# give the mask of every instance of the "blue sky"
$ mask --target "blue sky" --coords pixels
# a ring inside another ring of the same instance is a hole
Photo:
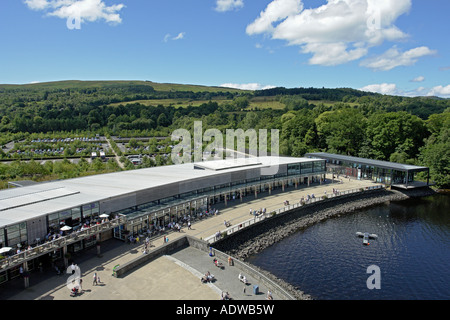
[[[159,82],[238,87],[256,89],[274,86],[295,87],[321,87],[332,88],[347,87],[400,95],[433,95],[450,98],[450,44],[448,40],[450,1],[444,0],[192,0],[0,0],[0,82],[17,84],[63,80],[147,80]]]

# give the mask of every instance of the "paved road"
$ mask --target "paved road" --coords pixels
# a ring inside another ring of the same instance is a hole
[[[264,300],[267,289],[263,286],[259,287],[261,294],[253,294],[253,285],[258,283],[249,276],[248,280],[252,284],[247,287],[244,295],[244,286],[238,279],[238,269],[226,266],[222,271],[213,265],[211,256],[191,247],[174,253],[169,256],[160,257],[121,278],[112,277],[112,271],[114,266],[131,260],[142,253],[142,244],[127,244],[115,239],[111,239],[102,243],[102,257],[97,257],[95,248],[82,252],[73,258],[81,270],[82,274],[84,292],[76,298],[71,298],[66,284],[69,274],[58,276],[52,271],[42,273],[36,272],[31,273],[29,288],[23,290],[23,279],[16,279],[0,286],[0,299],[29,300],[65,300],[69,299],[86,300],[132,299],[161,300],[218,300],[223,291],[228,291],[234,299],[245,300]],[[223,223],[224,219],[235,224],[250,219],[249,208],[258,209],[265,206],[268,210],[282,207],[285,200],[289,200],[291,204],[298,202],[301,197],[313,193],[317,196],[324,194],[325,190],[329,195],[334,187],[343,190],[374,185],[369,181],[346,180],[341,184],[328,184],[312,186],[308,188],[290,189],[283,193],[278,193],[262,198],[256,199],[249,197],[242,202],[238,200],[229,203],[226,208],[223,203],[216,206],[220,211],[220,215],[210,217],[193,224],[191,230],[183,229],[181,233],[169,233],[169,239],[173,240],[187,234],[203,239],[225,228]],[[202,284],[199,277],[209,270],[218,280],[211,285]],[[99,285],[92,285],[92,279],[94,272],[98,273],[101,281]],[[162,236],[152,241],[153,248],[161,246],[163,242]]]

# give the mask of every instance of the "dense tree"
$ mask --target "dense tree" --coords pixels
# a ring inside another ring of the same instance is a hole
[[[430,167],[430,173],[432,180],[436,182],[437,186],[442,188],[449,189],[450,187],[450,109],[447,109],[447,111],[441,114],[436,115],[432,117],[427,121],[427,125],[432,134],[429,138],[425,140],[425,144],[420,151],[420,164]]]
[[[424,121],[418,117],[403,111],[399,112],[377,113],[368,118],[367,122],[366,137],[366,146],[370,147],[369,157],[382,160],[389,160],[392,153],[404,153],[408,159],[417,157],[420,147],[424,145],[424,140],[429,134]]]
[[[349,108],[345,108],[336,110],[324,112],[315,119],[315,122],[319,139],[319,147],[323,146],[332,152],[350,155],[357,155],[364,138],[366,119],[358,110]]]

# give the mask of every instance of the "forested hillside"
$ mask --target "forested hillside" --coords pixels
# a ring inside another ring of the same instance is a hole
[[[255,129],[280,129],[280,154],[292,156],[301,156],[308,152],[323,151],[404,163],[424,165],[430,167],[432,178],[441,189],[450,187],[450,100],[437,98],[388,96],[345,88],[339,89],[297,88],[291,89],[279,88],[257,91],[243,91],[218,87],[161,84],[140,81],[94,82],[67,81],[32,85],[0,85],[0,145],[42,135],[56,135],[60,132],[75,134],[106,135],[128,137],[167,137],[177,128],[192,129],[194,121],[202,121],[203,129],[215,128],[223,131],[228,128]],[[24,171],[11,175],[9,171],[12,165],[1,165],[0,170],[3,180],[27,175]],[[11,159],[11,155],[2,151],[0,155],[3,160]],[[111,166],[109,170],[120,170],[119,166]]]

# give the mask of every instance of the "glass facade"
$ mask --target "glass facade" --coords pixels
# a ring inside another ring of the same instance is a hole
[[[99,210],[99,204],[100,203],[97,202],[93,203],[82,206],[82,212],[83,218],[94,217],[98,216]]]
[[[83,218],[97,217],[99,212],[99,202],[94,203],[66,210],[51,214],[48,217],[48,226],[53,228],[53,230],[59,230],[61,225],[67,225],[73,227],[75,227],[81,224]],[[82,207],[83,209],[83,215],[82,212]]]
[[[292,164],[288,164],[288,175],[302,175],[312,173],[320,173],[325,171],[326,165],[325,161],[315,161],[313,162],[309,162]]]
[[[5,233],[4,229],[0,229],[0,248],[4,246],[6,238],[5,240]]]
[[[23,243],[27,242],[27,226],[26,222],[22,222],[14,225],[8,226],[6,229],[7,245],[11,247],[13,247],[21,243]]]

